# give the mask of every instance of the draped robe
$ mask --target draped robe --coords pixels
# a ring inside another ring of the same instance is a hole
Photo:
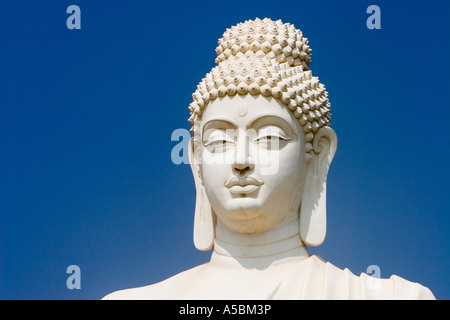
[[[348,268],[341,269],[315,255],[306,257],[290,256],[280,259],[264,268],[246,266],[245,261],[237,261],[231,258],[219,255],[214,252],[210,262],[185,271],[163,281],[152,285],[118,291],[108,295],[103,299],[199,299],[203,300],[212,299],[222,300],[229,299],[233,300],[248,299],[281,299],[286,300],[297,299],[304,300],[337,299],[341,300],[354,299],[362,300],[371,299],[379,300],[384,299],[408,300],[413,299],[435,299],[431,291],[422,285],[404,279],[394,275],[387,279],[378,279],[363,273],[359,276],[354,275]]]

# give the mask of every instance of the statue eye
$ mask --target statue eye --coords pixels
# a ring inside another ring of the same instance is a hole
[[[229,135],[224,132],[219,130],[216,130],[210,134],[207,140],[204,144],[205,147],[212,153],[223,151],[226,151],[227,148],[235,143],[235,141],[228,136]]]
[[[280,140],[285,138],[282,137],[277,135],[265,135],[267,136],[263,136],[256,139],[258,141],[265,140],[263,139],[268,140],[278,140],[276,139]]]
[[[205,146],[209,146],[213,145],[217,146],[224,145],[228,143],[231,143],[232,141],[221,139],[216,139],[218,140],[209,141],[209,142],[205,144]]]
[[[269,135],[260,136],[254,141],[258,143],[267,142],[278,142],[288,140],[282,136],[274,134],[271,134]]]
[[[264,128],[260,130],[257,136],[254,141],[256,143],[263,147],[270,149],[275,149],[280,146],[283,142],[291,140],[283,131],[281,128],[275,127],[271,127],[269,128]]]

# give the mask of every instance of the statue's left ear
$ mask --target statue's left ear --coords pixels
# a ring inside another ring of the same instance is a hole
[[[315,154],[306,165],[306,177],[300,212],[300,237],[305,244],[312,246],[318,246],[323,243],[326,233],[326,186],[328,171],[337,147],[337,138],[334,130],[329,127],[323,127],[316,132],[313,143],[313,147]]]
[[[194,145],[192,137],[188,144],[189,152],[189,160],[194,178],[196,190],[196,199],[194,223],[194,244],[197,249],[203,251],[207,251],[213,248],[215,236],[215,215],[208,200],[201,176],[201,166],[199,157],[194,154]]]

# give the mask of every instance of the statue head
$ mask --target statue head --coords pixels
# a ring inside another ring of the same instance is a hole
[[[216,49],[216,65],[200,83],[193,95],[193,101],[189,106],[193,137],[189,145],[189,155],[197,192],[194,227],[194,243],[199,250],[210,250],[213,246],[217,219],[228,228],[238,233],[257,233],[267,231],[290,217],[299,215],[299,234],[304,243],[314,246],[320,245],[324,240],[326,232],[326,182],[328,171],[337,146],[337,138],[330,126],[330,106],[325,88],[310,71],[311,53],[307,39],[293,25],[267,19],[243,22],[226,30]]]

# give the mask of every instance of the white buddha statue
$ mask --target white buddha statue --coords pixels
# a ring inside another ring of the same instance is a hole
[[[325,88],[309,70],[311,50],[301,32],[292,25],[266,19],[243,22],[227,30],[219,41],[217,66],[202,80],[193,96],[194,100],[190,107],[193,137],[190,142],[190,160],[197,192],[194,228],[194,244],[200,250],[213,250],[211,261],[152,285],[118,291],[108,295],[103,299],[435,299],[430,290],[418,284],[393,276],[388,279],[376,279],[364,273],[357,277],[347,269],[342,270],[316,255],[310,255],[305,245],[318,246],[324,241],[326,230],[326,184],[328,171],[337,147],[337,136],[330,126],[330,106]]]

